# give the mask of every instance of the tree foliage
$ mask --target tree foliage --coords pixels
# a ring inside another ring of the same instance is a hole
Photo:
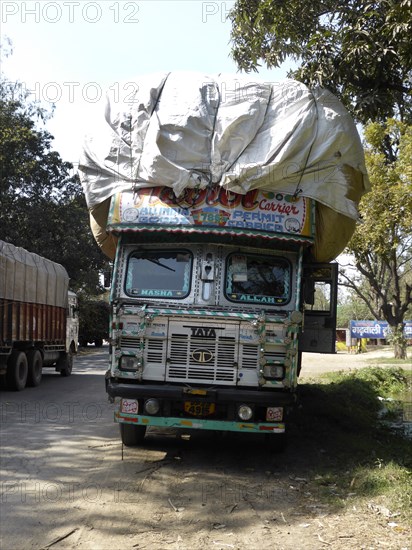
[[[340,298],[337,309],[337,327],[342,328],[349,328],[351,320],[373,320],[373,316],[371,312],[364,301],[359,299],[359,297],[355,291],[350,291]]]
[[[88,213],[78,177],[73,172],[73,165],[63,161],[58,153],[52,150],[53,137],[44,129],[44,123],[51,113],[38,105],[29,101],[18,84],[11,84],[3,80],[0,84],[0,183],[1,211],[0,238],[62,264],[67,270],[71,279],[71,287],[76,290],[81,288],[91,293],[95,293],[100,290],[99,274],[106,262],[93,239],[90,231]]]
[[[100,346],[104,340],[109,338],[110,305],[107,301],[100,299],[90,299],[80,293],[79,298],[79,339],[80,345],[85,346],[89,343],[95,343],[95,345]]]
[[[392,328],[393,337],[400,348],[398,353],[402,356],[404,344],[401,337],[401,326],[412,303],[412,189],[411,166],[412,127],[392,118],[386,123],[372,123],[365,128],[366,148],[366,162],[373,190],[361,200],[360,211],[362,222],[357,228],[348,248],[353,255],[359,276],[343,273],[345,285],[353,289],[367,305],[375,318],[386,320]],[[366,285],[360,282],[367,281]]]
[[[237,0],[229,16],[232,22],[232,55],[239,68],[248,72],[257,69],[261,62],[269,67],[278,67],[286,60],[293,60],[299,64],[298,69],[290,73],[290,76],[311,86],[319,85],[327,88],[340,98],[358,121],[365,123],[370,120],[381,121],[394,116],[406,121],[412,118],[412,96],[411,92],[412,70],[412,0],[275,0]]]
[[[412,141],[411,137],[412,105],[412,0],[282,0],[237,0],[229,16],[232,22],[232,54],[240,69],[247,71],[256,70],[260,63],[276,68],[288,59],[294,61],[298,67],[288,75],[312,87],[319,85],[332,91],[344,104],[358,122],[368,125],[365,131],[367,143],[367,165],[373,190],[361,200],[360,211],[363,222],[358,228],[349,246],[357,272],[346,270],[343,275],[346,284],[364,301],[375,318],[388,320],[401,353],[405,342],[402,338],[400,327],[411,304],[412,268],[412,198]]]

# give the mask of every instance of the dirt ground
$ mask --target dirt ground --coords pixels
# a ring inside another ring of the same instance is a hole
[[[304,353],[302,364],[301,377],[304,378],[325,372],[337,371],[361,368],[369,365],[374,359],[393,358],[393,350],[390,348],[382,348],[375,350],[369,350],[364,353],[353,353],[339,352],[335,355],[320,354],[314,353]],[[409,356],[411,358],[412,350],[409,350]],[[411,360],[411,370],[412,368],[412,358]]]
[[[46,376],[39,387],[17,392],[2,392],[2,435],[1,538],[1,550],[79,549],[114,550],[152,549],[201,550],[205,549],[272,550],[330,549],[335,550],[412,550],[411,528],[400,521],[395,510],[389,510],[377,499],[357,499],[353,489],[339,493],[340,506],[319,497],[319,478],[327,479],[327,471],[334,472],[337,458],[331,451],[326,433],[322,448],[313,444],[306,438],[294,437],[284,454],[273,453],[263,441],[234,434],[198,433],[176,433],[169,430],[154,430],[146,436],[144,447],[133,449],[121,447],[117,426],[113,422],[113,411],[105,396],[103,380],[105,365],[104,351],[97,351],[79,358],[74,375],[66,380],[51,374]],[[375,352],[370,354],[305,357],[302,375],[307,378],[320,370],[338,370],[362,366]],[[337,487],[326,482],[322,489],[336,496]],[[317,467],[321,458],[324,466],[322,471]],[[343,475],[352,476],[350,469]]]

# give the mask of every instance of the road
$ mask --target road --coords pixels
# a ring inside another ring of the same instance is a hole
[[[93,549],[204,549],[314,549],[331,547],[335,549],[364,548],[365,532],[371,535],[370,546],[378,539],[386,541],[385,548],[408,548],[405,535],[390,528],[369,510],[329,510],[310,489],[314,465],[322,449],[311,449],[297,438],[283,455],[272,454],[262,441],[242,436],[210,433],[185,434],[159,430],[149,432],[142,448],[122,450],[117,427],[113,421],[113,409],[106,399],[103,375],[106,369],[107,347],[97,351],[90,347],[90,353],[78,356],[72,377],[62,378],[56,373],[44,374],[41,386],[19,392],[1,391],[1,549],[6,550],[58,548]]]

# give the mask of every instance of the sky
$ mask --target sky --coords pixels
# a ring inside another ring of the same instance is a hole
[[[209,74],[238,72],[236,65],[230,57],[230,22],[225,18],[235,2],[231,1],[222,2],[195,0],[102,0],[98,1],[78,0],[38,1],[2,0],[0,7],[1,39],[11,39],[13,53],[3,60],[1,69],[4,76],[11,81],[19,80],[30,93],[31,98],[55,105],[54,116],[47,123],[46,129],[55,137],[53,146],[65,160],[77,164],[85,134],[93,132],[94,121],[102,119],[106,90],[121,97],[128,92],[141,74],[175,71],[194,71]],[[272,70],[262,69],[258,75],[251,75],[251,80],[257,77],[273,83],[286,77],[287,68]]]

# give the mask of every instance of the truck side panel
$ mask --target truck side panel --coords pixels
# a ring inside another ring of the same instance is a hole
[[[50,343],[64,343],[66,338],[66,312],[65,308],[50,305],[11,301],[9,300],[0,300],[0,346],[9,345],[13,342],[20,341],[26,341]]]

